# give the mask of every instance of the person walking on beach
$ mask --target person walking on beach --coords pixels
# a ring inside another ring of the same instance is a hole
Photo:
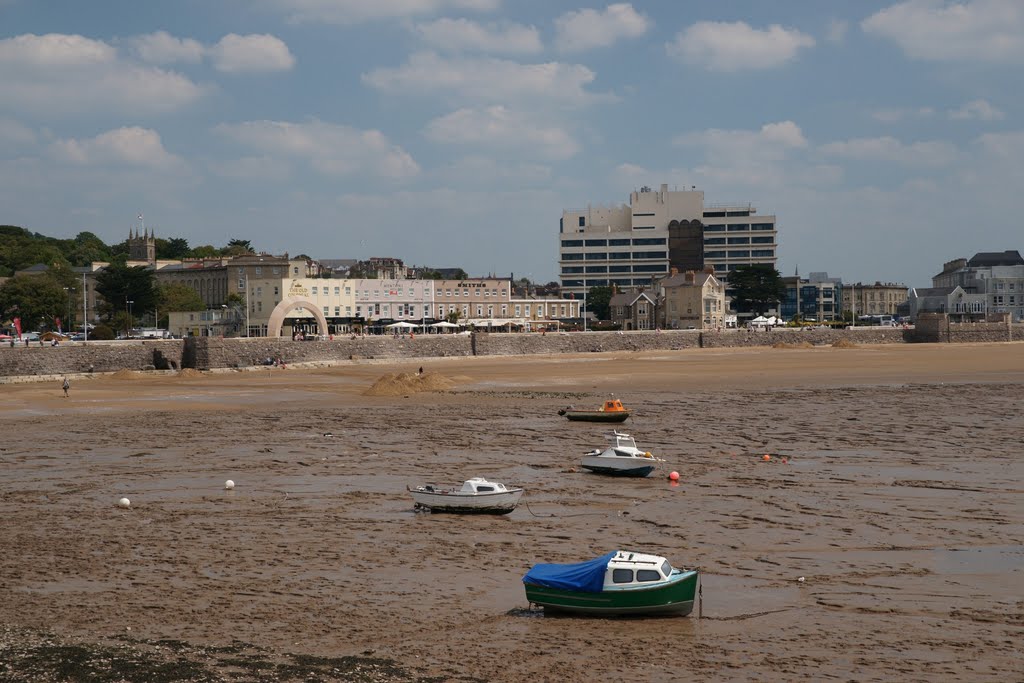
[[[63,379],[62,387],[64,396],[66,399],[69,395],[70,383],[66,375]]]

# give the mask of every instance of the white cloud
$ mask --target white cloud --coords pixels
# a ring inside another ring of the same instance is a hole
[[[167,169],[182,165],[182,160],[169,152],[163,146],[160,135],[155,131],[138,127],[123,127],[118,129],[107,131],[92,138],[57,140],[50,144],[50,153],[61,162],[90,166],[118,165],[144,167],[154,169]]]
[[[466,19],[443,19],[416,25],[415,30],[425,42],[441,50],[455,51],[472,50],[483,52],[511,54],[535,54],[543,50],[538,30],[534,27],[520,24],[489,24],[485,25]]]
[[[687,63],[718,71],[735,71],[743,69],[765,69],[778,67],[793,59],[801,48],[808,48],[816,45],[813,38],[794,29],[787,29],[777,25],[771,25],[765,30],[756,29],[743,22],[728,23],[718,22],[698,22],[678,34],[673,42],[666,45],[668,54],[681,59]]]
[[[439,12],[451,10],[493,11],[499,7],[501,0],[265,0],[270,4],[287,13],[290,21],[298,23],[319,22],[343,25],[347,25],[376,20],[405,18],[435,14]]]
[[[143,62],[165,64],[179,62],[195,64],[208,57],[217,70],[226,73],[265,72],[290,70],[296,62],[288,47],[281,39],[269,34],[251,34],[247,35],[227,34],[215,44],[207,46],[191,38],[176,38],[163,30],[131,39],[128,43]]]
[[[935,114],[935,110],[930,107],[920,107],[915,109],[905,108],[888,108],[876,110],[870,113],[871,118],[883,123],[896,123],[906,119],[925,118],[929,118]]]
[[[708,158],[740,160],[777,160],[785,158],[789,150],[807,147],[807,142],[799,126],[792,121],[765,124],[758,131],[713,129],[677,136],[673,141],[676,145],[701,147],[705,149]]]
[[[649,19],[635,10],[630,3],[618,3],[610,5],[603,11],[584,9],[565,13],[555,20],[556,34],[555,44],[561,51],[572,52],[610,46],[621,39],[636,38],[645,34],[651,25]]]
[[[116,60],[116,50],[106,43],[86,38],[80,35],[48,34],[39,36],[32,34],[24,34],[16,37],[0,40],[0,66],[6,65],[43,70],[54,68],[79,67],[110,64]]]
[[[283,71],[291,69],[295,63],[295,59],[286,44],[275,36],[264,34],[252,34],[244,36],[233,34],[227,34],[217,44],[209,49],[215,68],[226,73]]]
[[[76,115],[86,111],[111,111],[123,115],[140,113],[172,111],[188,105],[202,97],[206,90],[180,74],[158,68],[138,65],[120,58],[113,46],[77,35],[52,34],[41,36],[27,34],[0,41],[0,89],[7,107],[55,116]]]
[[[538,97],[561,101],[571,104],[584,104],[599,96],[584,91],[584,87],[595,79],[595,74],[584,66],[553,62],[538,64],[526,64],[490,58],[446,58],[430,52],[412,54],[406,64],[396,68],[378,68],[362,76],[363,82],[376,89],[397,94],[446,92],[470,98],[492,100],[504,100],[521,97]]]
[[[403,178],[417,175],[420,169],[412,157],[399,146],[392,143],[378,130],[366,130],[314,120],[303,123],[268,121],[253,121],[236,124],[220,124],[216,130],[240,144],[262,154],[305,161],[322,173],[331,175],[368,174],[390,178]]]
[[[1024,64],[1024,4],[1019,0],[970,0],[952,3],[941,0],[908,0],[879,11],[862,22],[863,31],[894,41],[909,57],[932,61],[977,61],[991,63]]]
[[[570,158],[579,151],[579,146],[567,131],[557,126],[545,126],[532,119],[529,115],[507,109],[503,106],[493,106],[485,109],[462,109],[431,121],[425,131],[428,138],[437,142],[452,144],[464,144],[534,155],[544,159],[562,160]]]
[[[826,154],[861,161],[884,161],[916,166],[947,166],[956,158],[956,149],[952,144],[941,141],[930,141],[905,144],[890,136],[873,138],[861,138],[829,143],[821,146],[820,150]]]
[[[136,37],[130,40],[129,44],[133,46],[140,59],[148,63],[166,64],[178,62],[193,63],[199,63],[203,58],[206,48],[197,40],[186,38],[177,38],[164,31],[158,31],[154,33]]]
[[[829,24],[826,31],[826,41],[833,43],[842,43],[845,39],[850,24],[844,20],[837,20],[833,19]]]
[[[955,120],[968,120],[975,119],[985,121],[992,121],[1001,120],[1006,117],[1003,112],[985,100],[978,99],[967,103],[957,109],[948,111],[947,114],[950,119]]]

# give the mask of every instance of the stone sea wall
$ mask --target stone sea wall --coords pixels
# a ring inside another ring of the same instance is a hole
[[[202,370],[251,367],[263,364],[266,358],[281,359],[286,363],[335,363],[341,361],[371,359],[408,359],[453,356],[491,356],[725,348],[783,345],[804,346],[828,346],[844,340],[857,344],[922,343],[964,343],[1024,341],[1024,324],[1011,324],[1008,319],[982,323],[951,323],[946,315],[922,316],[915,328],[859,327],[844,329],[814,328],[778,328],[772,331],[726,330],[720,332],[684,331],[605,332],[529,334],[477,333],[472,335],[340,336],[325,341],[293,341],[289,338],[220,338],[200,337],[181,340],[159,340],[79,343],[51,346],[0,346],[0,383],[68,374],[113,372],[121,369],[138,370],[193,368]]]
[[[164,369],[180,369],[183,346],[182,340],[133,340],[113,342],[64,343],[54,348],[47,343],[31,345],[17,344],[13,347],[8,344],[0,345],[0,381],[5,377],[22,377],[113,372],[124,369],[139,370]]]

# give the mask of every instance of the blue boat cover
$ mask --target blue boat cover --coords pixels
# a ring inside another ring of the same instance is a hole
[[[524,583],[564,590],[597,593],[603,590],[605,572],[608,564],[615,555],[617,551],[612,551],[595,559],[583,562],[570,564],[563,564],[543,563],[534,565],[522,578]]]

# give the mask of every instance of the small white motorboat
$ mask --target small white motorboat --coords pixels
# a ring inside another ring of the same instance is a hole
[[[634,438],[628,434],[615,431],[607,437],[614,444],[604,450],[596,449],[585,454],[581,463],[583,468],[593,472],[615,476],[638,477],[646,477],[656,468],[657,464],[665,461],[654,457],[650,452],[643,451],[637,448]]]
[[[501,483],[489,481],[481,477],[475,477],[465,481],[460,488],[443,488],[428,484],[409,489],[415,503],[415,507],[436,512],[493,514],[507,514],[515,509],[523,493],[523,488],[510,488]]]

